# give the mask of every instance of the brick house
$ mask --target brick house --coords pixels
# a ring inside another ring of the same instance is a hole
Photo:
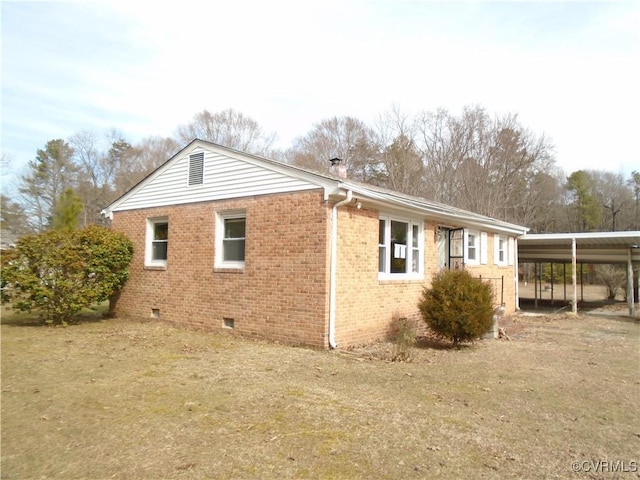
[[[493,283],[496,301],[508,314],[517,308],[517,237],[526,233],[526,228],[433,202],[349,180],[339,171],[324,175],[196,139],[103,211],[112,222],[112,228],[126,234],[135,244],[135,253],[130,269],[130,277],[117,302],[116,313],[139,318],[156,318],[174,324],[210,331],[221,329],[235,330],[239,334],[319,348],[342,347],[366,343],[384,337],[393,329],[393,317],[419,318],[417,306],[423,287],[429,285],[433,276],[442,268],[466,268]]]

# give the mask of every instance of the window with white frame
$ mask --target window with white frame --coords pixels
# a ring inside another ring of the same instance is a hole
[[[465,263],[470,264],[479,264],[480,256],[480,236],[478,232],[471,230],[466,230],[465,233],[466,242],[465,243],[465,253],[466,259]]]
[[[168,217],[160,217],[158,218],[151,218],[147,220],[145,259],[145,265],[152,267],[166,267],[168,256]]]
[[[508,238],[501,235],[495,235],[493,240],[494,250],[494,263],[501,266],[508,265],[513,265],[513,238]]]
[[[508,252],[508,244],[507,238],[499,235],[494,235],[494,263],[501,266],[507,264]]]
[[[423,274],[424,244],[422,223],[388,217],[380,217],[379,222],[379,278],[420,278]]]
[[[245,262],[246,228],[246,212],[242,211],[234,211],[230,212],[223,212],[218,214],[216,232],[216,257],[215,266],[222,268],[244,268]]]

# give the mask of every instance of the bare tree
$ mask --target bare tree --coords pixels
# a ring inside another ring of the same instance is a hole
[[[553,147],[545,137],[537,137],[519,124],[516,114],[492,119],[481,106],[466,107],[458,119],[442,109],[432,113],[423,113],[418,119],[418,127],[425,167],[425,195],[434,200],[450,204],[479,213],[514,222],[521,222],[532,212],[526,202],[531,200],[532,194],[529,189],[533,188],[544,178],[543,173],[554,169]],[[549,185],[548,176],[545,183]]]
[[[632,229],[635,223],[634,218],[635,213],[634,208],[634,193],[627,182],[625,182],[623,175],[611,172],[601,171],[590,171],[591,175],[593,179],[595,192],[598,197],[603,210],[601,215],[602,221],[600,229],[615,231]]]
[[[595,268],[596,278],[607,287],[607,299],[613,301],[620,291],[624,291],[624,286],[626,282],[626,268],[620,265],[615,265],[604,264],[600,265],[596,265]]]
[[[155,136],[145,138],[134,146],[131,145],[126,142],[118,142],[113,144],[109,152],[112,161],[118,165],[114,180],[114,189],[116,196],[123,194],[158,167],[171,158],[179,149],[178,143],[174,139]]]
[[[127,142],[123,139],[123,135],[113,128],[102,136],[90,131],[82,131],[70,136],[69,143],[74,149],[74,160],[81,172],[76,190],[82,201],[83,211],[81,224],[85,226],[95,223],[102,223],[103,219],[99,212],[115,198],[114,186],[116,173],[120,167],[119,159],[113,157],[110,152],[114,145]]]
[[[346,165],[350,178],[366,181],[371,175],[367,170],[373,133],[363,122],[355,118],[348,117],[333,117],[322,121],[314,125],[313,129],[305,136],[297,138],[289,155],[293,164],[321,172],[326,173],[328,169],[329,160],[333,158],[340,158]]]
[[[424,186],[423,182],[424,168],[422,156],[416,145],[416,121],[396,105],[392,105],[392,107],[379,116],[373,127],[375,136],[372,144],[376,152],[368,161],[368,168],[373,174],[370,181],[395,190],[414,195],[424,195]]]
[[[529,227],[532,233],[549,233],[562,231],[564,225],[562,194],[562,172],[556,168],[550,168],[547,172],[540,170],[523,175],[520,193],[521,197],[519,205],[515,206],[514,217],[516,223]]]
[[[632,191],[634,202],[634,211],[633,230],[640,230],[640,172],[634,170],[627,181],[627,183],[630,187]]]
[[[460,175],[458,169],[467,157],[471,144],[468,131],[469,125],[452,116],[445,109],[439,109],[434,112],[424,112],[419,115],[417,121],[418,134],[421,140],[419,147],[422,152],[425,165],[425,179],[424,192],[427,197],[440,202],[454,204],[454,200],[459,194]]]
[[[255,120],[232,109],[228,109],[215,113],[211,113],[205,109],[195,115],[191,123],[177,127],[177,138],[180,143],[186,144],[196,138],[246,152],[263,155],[267,154],[275,139],[275,133],[265,133]]]

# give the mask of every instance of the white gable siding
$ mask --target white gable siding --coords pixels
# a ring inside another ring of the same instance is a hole
[[[124,210],[235,198],[249,196],[307,190],[317,188],[318,185],[248,162],[205,150],[204,163],[204,179],[202,185],[188,185],[189,154],[196,153],[203,150],[197,149],[184,155],[165,169],[161,169],[123,202],[115,210]]]

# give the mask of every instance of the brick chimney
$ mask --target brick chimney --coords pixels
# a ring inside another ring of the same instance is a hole
[[[347,178],[347,169],[341,158],[335,158],[330,159],[331,164],[329,168],[329,173],[333,175],[337,176],[341,178]]]

